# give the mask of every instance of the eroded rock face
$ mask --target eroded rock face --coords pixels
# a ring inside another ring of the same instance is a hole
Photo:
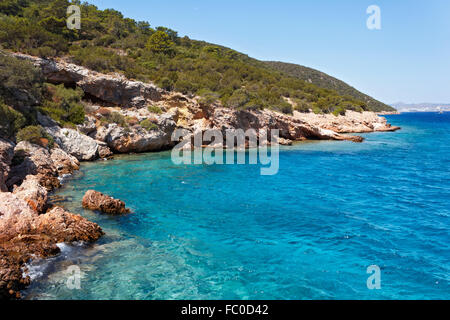
[[[82,88],[84,92],[105,102],[124,107],[143,107],[152,101],[160,101],[163,90],[152,84],[129,80],[121,75],[107,75],[95,72],[80,66],[62,61],[49,60],[22,54],[15,54],[16,57],[29,60],[41,68],[44,75],[49,82],[76,85]]]
[[[77,131],[72,129],[62,128],[55,126],[53,127],[45,127],[45,130],[54,138],[56,142],[62,150],[78,159],[80,161],[90,161],[94,160],[98,158],[98,146],[97,142],[93,139]]]
[[[90,210],[95,210],[99,211],[103,213],[112,214],[123,214],[130,213],[130,210],[125,207],[125,203],[122,201],[105,195],[99,192],[92,190],[88,190],[84,196],[82,202],[83,207]]]
[[[38,177],[33,175],[28,175],[20,186],[14,189],[13,194],[18,198],[25,201],[31,209],[37,213],[43,213],[46,209],[47,205],[48,195],[47,189],[40,185]]]
[[[171,115],[168,114],[158,117],[155,130],[147,130],[138,125],[132,127],[126,128],[121,127],[116,124],[111,124],[101,127],[97,130],[96,139],[105,142],[109,148],[118,153],[126,153],[135,152],[137,153],[153,151],[158,151],[170,148],[174,144],[171,140],[172,134],[176,127],[176,124]]]
[[[49,236],[54,243],[70,243],[78,241],[93,242],[99,239],[103,235],[103,231],[97,224],[93,223],[78,215],[70,213],[59,207],[55,207],[44,215],[40,215],[37,225],[37,233]]]
[[[336,116],[332,114],[324,114],[304,113],[294,112],[294,118],[302,120],[320,128],[334,131],[338,133],[367,133],[372,132],[395,131],[399,130],[399,127],[392,126],[387,123],[387,119],[379,116],[373,112],[363,112],[347,111],[345,116],[340,115]]]
[[[13,158],[14,154],[14,149],[15,145],[11,142],[0,138],[0,192],[4,192],[8,191],[8,189],[6,185],[6,181],[7,181],[10,169],[11,162]]]
[[[50,152],[51,158],[60,176],[61,175],[68,174],[72,174],[74,171],[79,170],[80,166],[78,159],[68,154],[64,151],[61,149],[57,148],[53,148]]]
[[[10,173],[7,182],[7,187],[11,190],[16,185],[20,185],[28,175],[36,175],[40,184],[50,190],[52,190],[60,186],[60,182],[58,178],[58,171],[54,163],[48,150],[40,146],[32,144],[28,142],[22,141],[15,146],[14,153],[14,158],[17,159],[18,164],[11,167]]]
[[[259,134],[268,130],[278,129],[281,143],[286,144],[290,144],[294,141],[299,141],[309,139],[324,140],[328,139],[333,140],[348,140],[358,142],[362,141],[362,137],[351,136],[339,134],[330,130],[325,130],[319,127],[314,126],[294,117],[268,110],[237,110],[215,106],[217,107],[206,106],[200,107],[194,106],[189,109],[189,115],[182,111],[180,118],[185,128],[188,128],[194,132],[200,132],[209,129],[215,129],[221,131],[225,139],[227,131],[232,131],[238,129],[246,130],[253,129]],[[197,119],[196,115],[201,115],[202,119]]]
[[[110,148],[105,144],[107,143],[99,143],[99,147],[98,151],[99,155],[99,158],[104,159],[108,159],[112,157],[114,155]]]
[[[30,282],[29,277],[23,275],[23,268],[28,261],[35,257],[43,258],[58,254],[60,251],[56,244],[64,242],[69,243],[77,241],[93,242],[99,239],[104,233],[97,224],[88,221],[82,217],[68,212],[61,208],[56,207],[47,213],[39,215],[31,209],[25,201],[11,193],[0,193],[0,299],[11,299],[20,298],[20,293]]]

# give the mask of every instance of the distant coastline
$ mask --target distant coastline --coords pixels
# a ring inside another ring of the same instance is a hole
[[[399,102],[390,105],[400,112],[404,113],[405,112],[441,112],[439,111],[445,112],[449,112],[450,110],[450,104],[446,103],[439,104],[433,103],[426,103],[410,104]]]

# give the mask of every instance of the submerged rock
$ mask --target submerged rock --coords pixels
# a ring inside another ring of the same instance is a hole
[[[110,197],[99,192],[92,190],[88,190],[84,196],[82,202],[83,207],[87,209],[101,211],[99,212],[110,214],[123,214],[130,213],[130,210],[126,208],[125,204],[123,201]]]

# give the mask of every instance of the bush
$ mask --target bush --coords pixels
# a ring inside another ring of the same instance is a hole
[[[0,135],[4,137],[9,139],[13,138],[20,128],[21,129],[26,123],[26,119],[22,114],[8,106],[0,102]]]
[[[283,113],[286,114],[292,114],[293,112],[293,108],[291,104],[285,101],[282,101],[275,107]]]
[[[25,91],[37,100],[41,99],[43,79],[40,72],[31,62],[20,60],[16,58],[4,55],[0,51],[0,96],[6,104],[13,106],[18,104],[16,92],[21,91]]]
[[[85,117],[85,110],[81,101],[84,94],[80,88],[74,89],[65,88],[64,85],[57,85],[47,84],[46,86],[45,99],[43,105],[40,110],[62,125],[75,125],[84,123]]]
[[[310,106],[306,101],[302,100],[297,100],[296,103],[295,110],[299,112],[306,113],[308,113],[310,110]]]
[[[141,121],[140,126],[141,124],[141,127],[148,131],[158,130],[158,126],[154,123],[147,119]]]
[[[52,148],[54,143],[54,141],[52,137],[40,126],[27,126],[19,131],[17,134],[17,142],[26,141],[31,142],[29,143],[40,145],[40,146]]]
[[[219,99],[220,98],[219,94],[215,93],[210,90],[204,89],[197,91],[197,94],[200,96],[199,103],[203,105],[210,105],[216,103]]]
[[[339,106],[337,107],[336,107],[334,111],[331,113],[336,116],[341,115],[345,116],[346,112],[346,109],[344,107],[340,106]]]
[[[160,107],[153,105],[149,105],[151,106],[147,106],[149,107],[147,108],[149,112],[157,114],[162,114],[162,111]]]
[[[113,112],[109,114],[105,117],[107,123],[114,123],[122,127],[126,128],[128,127],[128,123],[126,118],[121,114],[117,112]]]
[[[227,106],[228,106],[232,108],[240,108],[244,106],[249,102],[251,98],[247,90],[243,89],[240,89],[235,91],[227,101]]]

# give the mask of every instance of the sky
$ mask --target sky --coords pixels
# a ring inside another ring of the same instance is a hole
[[[152,27],[164,26],[178,31],[179,35],[222,45],[244,53],[256,59],[289,62],[303,65],[317,69],[344,81],[361,91],[386,103],[402,102],[409,103],[450,103],[450,1],[446,0],[297,0],[232,0],[221,1],[208,0],[87,0],[101,9],[113,8],[138,21],[148,21]],[[368,30],[366,22],[370,15],[365,12],[370,5],[377,5],[381,11],[381,30]]]

